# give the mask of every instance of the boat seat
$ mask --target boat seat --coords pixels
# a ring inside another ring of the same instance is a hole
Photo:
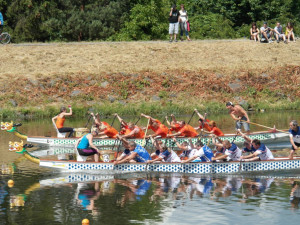
[[[66,136],[67,132],[62,133],[60,132],[59,131],[55,123],[53,122],[54,127],[57,133],[57,137],[60,138],[65,138]]]
[[[88,157],[89,156],[83,156],[78,153],[77,148],[76,149],[76,158],[78,162],[86,162],[86,161]]]

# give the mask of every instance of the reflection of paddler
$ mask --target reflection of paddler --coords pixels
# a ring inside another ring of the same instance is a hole
[[[128,123],[126,122],[116,113],[117,114],[113,114],[117,117],[121,124],[121,126],[125,128],[124,134],[125,133],[122,137],[125,138],[144,138],[145,134],[143,130],[139,127],[133,123],[131,122]]]
[[[71,137],[74,131],[74,129],[70,127],[64,127],[65,117],[66,116],[71,116],[72,114],[72,109],[70,105],[69,108],[70,111],[67,114],[67,110],[66,107],[61,107],[60,112],[58,115],[52,118],[53,124],[54,122],[59,132],[62,133],[70,132],[68,137]],[[55,121],[56,119],[56,123]]]
[[[99,183],[97,182],[93,184],[94,186],[92,187],[91,185],[82,183],[78,183],[76,197],[78,201],[85,211],[86,210],[94,210],[94,200],[96,200],[99,198],[100,194],[99,187]]]
[[[99,114],[96,114],[96,116],[92,113],[90,114],[93,116],[96,127],[99,129],[99,136],[101,136],[111,138],[116,138],[118,134],[118,131],[107,123],[108,122],[101,121],[100,118]]]

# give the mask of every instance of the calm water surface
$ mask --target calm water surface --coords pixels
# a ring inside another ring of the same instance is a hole
[[[126,174],[73,174],[57,173],[51,170],[40,168],[16,154],[8,151],[8,141],[19,141],[19,139],[8,132],[0,131],[0,224],[81,224],[82,219],[88,218],[91,224],[242,224],[263,224],[267,223],[280,224],[299,223],[300,215],[299,207],[300,193],[300,171],[288,173],[255,174],[228,176],[202,176],[196,175],[188,176],[181,174],[152,174],[148,173]],[[250,114],[250,119],[254,122],[270,126],[276,125],[280,129],[287,129],[290,119],[300,119],[300,113],[296,111],[291,112],[261,113]],[[38,121],[22,121],[23,125],[19,130],[25,134],[34,135],[55,135],[50,120],[40,120]],[[228,115],[210,115],[209,119],[214,119],[225,132],[233,132],[233,123]],[[71,127],[83,127],[87,120],[70,120],[66,121]],[[15,183],[14,187],[10,188],[6,185],[9,179],[13,179]],[[196,126],[197,122],[195,117],[191,123]],[[252,126],[252,130],[261,130],[261,128]],[[189,116],[178,118],[189,120]],[[142,120],[140,124],[146,124],[146,120]],[[115,127],[119,126],[116,120]]]

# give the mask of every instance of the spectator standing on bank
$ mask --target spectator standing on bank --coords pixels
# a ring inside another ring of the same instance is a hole
[[[3,29],[4,22],[2,13],[0,11],[0,35],[2,33]]]
[[[176,5],[173,5],[170,12],[169,17],[169,30],[170,40],[168,41],[172,42],[173,41],[172,36],[173,35],[175,43],[176,41],[177,43],[177,38],[176,38],[178,33],[179,17],[179,12],[176,8]]]
[[[182,42],[183,40],[183,33],[184,31],[187,38],[188,41],[190,41],[188,30],[188,26],[187,25],[188,21],[188,17],[187,12],[184,7],[184,4],[181,4],[181,10],[179,12],[180,16],[179,16],[180,32],[180,38]]]

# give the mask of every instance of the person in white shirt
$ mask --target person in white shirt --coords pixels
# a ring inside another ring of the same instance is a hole
[[[283,34],[283,29],[279,22],[277,22],[276,27],[274,29],[274,34],[276,38],[277,43],[279,43],[279,42],[281,38],[284,42],[285,43],[287,44],[286,38],[284,32]]]
[[[185,35],[186,35],[188,41],[190,41],[191,40],[189,36],[188,29],[188,17],[187,12],[184,7],[184,4],[181,4],[181,10],[179,12],[179,17],[180,33],[180,37],[182,42],[183,40],[183,31],[185,31]]]
[[[267,160],[273,160],[274,158],[272,153],[267,146],[260,142],[260,140],[256,139],[253,140],[244,134],[240,132],[243,138],[247,141],[251,143],[251,148],[255,149],[256,151],[249,155],[245,156],[241,156],[241,160],[244,161],[248,161]]]

